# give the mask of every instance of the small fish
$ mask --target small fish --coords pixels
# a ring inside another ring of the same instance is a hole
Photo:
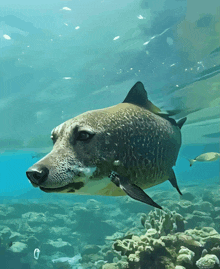
[[[200,155],[193,159],[189,159],[190,164],[190,168],[196,161],[203,162],[209,162],[218,160],[220,157],[220,153],[212,152],[207,152],[209,153],[205,153]]]

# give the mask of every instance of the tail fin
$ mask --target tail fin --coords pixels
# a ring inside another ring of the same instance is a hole
[[[188,159],[190,163],[190,168],[192,166],[195,161],[196,163],[196,160],[192,159]]]
[[[183,125],[187,119],[187,117],[185,117],[183,118],[178,121],[177,122],[177,126],[181,129]]]

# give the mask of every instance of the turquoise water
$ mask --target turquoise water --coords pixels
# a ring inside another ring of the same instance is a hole
[[[143,253],[139,261],[133,261],[123,249],[117,253],[117,246],[108,238],[117,232],[121,235],[115,238],[124,238],[127,232],[139,236],[156,227],[147,225],[149,213],[153,208],[125,197],[83,196],[72,194],[47,194],[32,186],[26,176],[26,170],[52,150],[50,135],[52,129],[67,120],[87,111],[111,106],[122,102],[133,85],[139,80],[143,83],[151,101],[163,111],[174,111],[173,119],[188,118],[182,129],[182,144],[174,171],[183,196],[179,196],[168,181],[146,191],[152,198],[163,206],[182,215],[185,220],[184,232],[190,229],[210,227],[220,234],[219,219],[219,160],[212,162],[197,162],[190,168],[188,160],[206,152],[219,152],[220,74],[219,40],[220,32],[220,13],[218,1],[202,2],[198,0],[183,1],[167,0],[150,1],[140,0],[117,0],[37,1],[37,2],[9,0],[0,4],[0,127],[0,260],[5,269],[14,268],[102,268],[166,268],[185,269],[198,268],[203,249],[220,260],[219,243],[217,239],[211,246],[204,242],[199,250],[183,245],[195,253],[189,263],[177,261],[178,246],[172,259],[164,249],[164,255],[156,248],[150,254]],[[141,213],[147,214],[145,225],[141,225]],[[39,259],[33,258],[36,247],[40,249]],[[160,257],[167,257],[169,265],[162,263]],[[175,235],[178,231],[170,229],[170,233]],[[145,254],[148,260],[152,260],[150,264],[145,261]],[[207,268],[219,268],[217,264]],[[170,219],[176,219],[168,213]],[[130,254],[136,254],[133,248]]]

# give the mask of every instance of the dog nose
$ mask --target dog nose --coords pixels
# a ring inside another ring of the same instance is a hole
[[[42,165],[35,165],[31,167],[26,171],[26,174],[29,180],[33,183],[39,185],[46,181],[48,177],[49,173],[49,171],[47,167]]]

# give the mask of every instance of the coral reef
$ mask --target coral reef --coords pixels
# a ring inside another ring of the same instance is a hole
[[[91,199],[87,199],[83,202],[74,202],[69,198],[62,198],[61,194],[50,200],[35,201],[14,199],[5,201],[0,206],[0,263],[4,268],[41,269],[81,268],[86,269],[126,269],[130,268],[149,269],[153,268],[168,269],[198,269],[219,268],[220,252],[219,215],[220,211],[218,195],[216,188],[209,188],[200,190],[191,188],[183,189],[183,198],[171,191],[158,190],[149,194],[162,205],[164,210],[151,210],[152,208],[134,201],[127,197],[110,199],[106,203]],[[34,259],[34,251],[38,247],[40,251],[39,259]],[[76,258],[80,255],[81,259],[77,261]]]
[[[200,258],[196,263],[196,266],[200,269],[208,269],[215,268],[219,267],[219,260],[217,256],[212,254],[206,254],[205,256]]]
[[[165,208],[163,209],[165,210],[155,210],[150,212],[146,218],[146,219],[144,223],[145,228],[152,228],[156,230],[159,234],[160,235],[166,235],[169,233],[179,232],[184,231],[184,220],[183,216],[179,214],[174,211],[172,213],[169,209]]]
[[[197,268],[201,269],[216,268],[219,264],[219,256],[220,236],[214,228],[210,227],[197,228],[184,231],[184,218],[179,214],[167,210],[161,213],[158,209],[150,212],[148,216],[141,215],[140,222],[144,225],[147,230],[143,235],[138,236],[129,234],[129,237],[125,235],[125,237],[120,239],[116,239],[112,247],[114,252],[126,257],[127,264],[125,268],[140,269],[150,268],[171,269],[183,268],[190,269]],[[112,264],[113,268],[121,268],[118,261],[117,263]],[[105,264],[102,269],[111,268],[109,264]],[[204,257],[204,250],[207,253]],[[210,254],[214,252],[218,255]]]

